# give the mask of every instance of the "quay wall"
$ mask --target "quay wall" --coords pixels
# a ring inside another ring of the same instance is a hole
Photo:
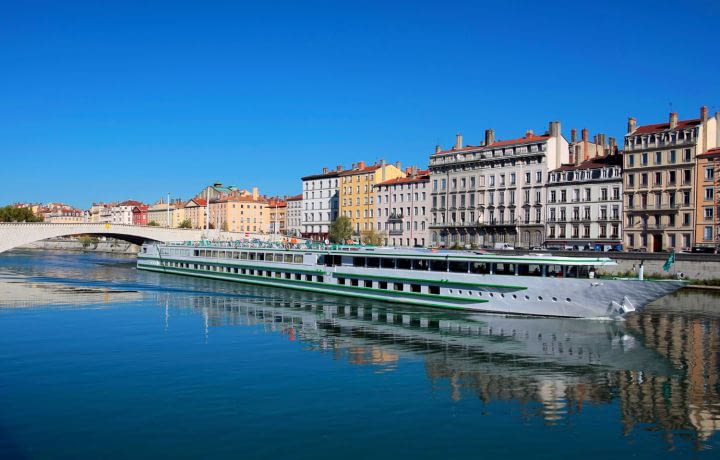
[[[668,253],[647,253],[572,251],[542,251],[542,253],[551,253],[557,256],[580,257],[608,257],[616,261],[617,265],[603,267],[597,271],[600,275],[621,276],[636,274],[642,263],[644,267],[644,273],[646,277],[670,277],[682,272],[684,278],[693,280],[712,281],[720,281],[720,255],[710,254],[678,253],[676,259],[669,272],[665,272],[662,268],[668,257]],[[507,251],[518,255],[527,253],[527,251]],[[501,251],[492,251],[496,253],[504,253]]]
[[[31,243],[18,247],[18,249],[47,250],[83,251],[92,252],[128,254],[138,254],[140,246],[120,240],[112,239],[108,239],[105,241],[98,241],[85,246],[77,239],[59,238],[39,241]]]

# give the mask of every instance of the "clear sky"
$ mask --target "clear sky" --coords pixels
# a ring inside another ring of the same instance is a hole
[[[720,1],[587,2],[451,2],[348,2],[98,1],[4,1],[0,21],[0,203],[62,201],[85,208],[93,201],[135,199],[152,202],[168,194],[188,198],[212,180],[244,187],[259,186],[263,194],[299,194],[301,176],[338,164],[381,159],[425,166],[436,143],[451,147],[456,132],[463,132],[465,143],[478,144],[486,128],[494,128],[499,139],[522,136],[528,128],[542,133],[550,120],[560,120],[566,138],[573,126],[622,138],[628,116],[636,116],[640,124],[666,121],[671,106],[682,118],[696,118],[701,104],[720,111]]]

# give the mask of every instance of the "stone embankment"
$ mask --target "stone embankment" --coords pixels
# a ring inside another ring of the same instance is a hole
[[[139,246],[131,243],[116,239],[108,238],[103,241],[94,241],[88,244],[84,244],[77,238],[58,238],[54,239],[50,239],[27,244],[17,248],[20,249],[49,250],[83,251],[108,253],[135,254],[139,251]]]
[[[616,261],[617,265],[603,267],[597,271],[600,275],[617,276],[636,276],[641,264],[643,265],[645,277],[654,278],[661,278],[676,277],[679,273],[685,279],[716,283],[720,286],[720,255],[711,254],[677,253],[675,262],[667,273],[662,268],[668,257],[668,253],[612,252],[568,251],[533,251],[537,252],[550,253],[557,256],[580,257],[608,257]],[[512,251],[516,254],[527,254],[527,251]]]

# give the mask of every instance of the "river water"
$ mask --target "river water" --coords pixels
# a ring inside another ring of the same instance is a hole
[[[708,291],[677,292],[622,322],[518,318],[438,311],[137,271],[132,257],[77,253],[19,251],[0,254],[0,458],[399,458],[498,458],[603,458],[720,457],[720,297]]]

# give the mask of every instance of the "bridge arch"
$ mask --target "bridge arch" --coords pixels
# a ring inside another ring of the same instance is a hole
[[[189,229],[180,229],[144,226],[138,226],[119,224],[91,223],[0,223],[0,253],[27,244],[51,238],[86,234],[111,237],[139,244],[148,241],[166,242],[171,241],[196,241],[202,239],[205,235],[203,230]],[[212,235],[206,235],[212,238],[218,238],[220,231]]]

